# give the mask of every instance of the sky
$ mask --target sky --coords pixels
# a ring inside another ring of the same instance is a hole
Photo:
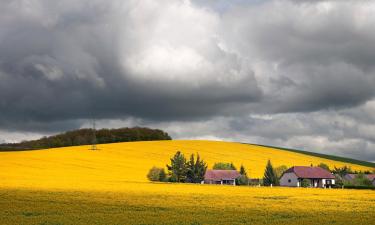
[[[129,126],[144,126],[163,129],[175,139],[202,139],[244,142],[287,147],[343,156],[370,161],[375,161],[375,2],[371,1],[320,1],[272,0],[268,1],[252,0],[217,1],[211,0],[127,0],[66,0],[62,1],[38,0],[0,0],[0,142],[16,142],[90,126],[91,118],[96,118],[99,127],[113,128]]]

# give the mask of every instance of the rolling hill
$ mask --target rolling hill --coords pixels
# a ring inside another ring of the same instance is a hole
[[[98,145],[100,150],[90,151],[88,146],[80,146],[28,151],[6,152],[0,152],[0,178],[2,187],[15,188],[21,187],[28,188],[48,188],[89,189],[107,189],[120,188],[128,183],[147,182],[146,175],[149,169],[153,166],[165,167],[172,155],[180,149],[187,157],[192,153],[199,153],[211,168],[213,163],[222,161],[227,162],[232,162],[238,167],[243,164],[252,178],[261,178],[267,161],[269,158],[275,166],[284,165],[288,166],[299,165],[316,165],[322,162],[328,164],[331,168],[335,166],[340,167],[345,165],[349,166],[354,170],[372,170],[372,167],[333,160],[316,156],[303,154],[270,147],[236,143],[213,141],[195,141],[175,140],[173,141],[156,141],[119,143]]]

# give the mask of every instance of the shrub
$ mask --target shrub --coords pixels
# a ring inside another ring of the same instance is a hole
[[[236,179],[236,184],[239,185],[247,185],[249,184],[249,180],[247,176],[246,175],[242,175]]]
[[[344,189],[366,189],[375,190],[375,187],[373,186],[356,185],[355,185],[344,185]]]
[[[151,181],[165,181],[166,179],[166,174],[164,169],[163,168],[159,168],[154,166],[155,167],[152,167],[147,175],[147,178]]]
[[[311,182],[307,179],[302,179],[301,183],[301,187],[310,187]]]
[[[278,179],[280,179],[283,174],[288,168],[286,165],[283,165],[279,166],[274,169],[275,171],[275,173]]]
[[[236,170],[236,168],[233,163],[229,163],[219,162],[217,163],[215,163],[213,167],[213,169],[220,170]]]
[[[330,171],[330,169],[328,165],[324,163],[321,163],[317,166],[324,169],[328,171]]]
[[[359,186],[372,186],[372,182],[362,173],[360,173],[356,175],[353,181],[353,184]]]

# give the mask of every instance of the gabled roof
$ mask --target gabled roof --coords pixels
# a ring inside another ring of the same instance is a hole
[[[333,175],[328,171],[324,169],[319,167],[299,166],[294,166],[285,171],[285,173],[295,173],[298,178],[314,178],[329,179],[333,179],[336,177]]]
[[[356,174],[347,174],[343,177],[348,180],[353,180],[355,178]]]
[[[364,174],[365,177],[371,181],[373,181],[375,178],[375,174]],[[357,174],[346,174],[345,177],[345,178],[349,179],[348,178],[351,180],[354,179]]]
[[[366,174],[367,178],[372,181],[375,179],[375,174]]]
[[[230,180],[238,178],[241,174],[237,171],[235,170],[207,170],[205,174],[204,180]]]

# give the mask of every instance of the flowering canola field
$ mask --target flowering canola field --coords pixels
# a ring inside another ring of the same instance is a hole
[[[331,167],[347,165],[356,170],[370,170],[371,168],[339,162],[271,148],[234,143],[209,141],[154,141],[152,142],[136,142],[99,145],[99,151],[90,151],[88,146],[83,146],[20,152],[0,152],[0,224],[286,224],[374,224],[375,206],[375,191],[355,190],[342,190],[291,188],[275,188],[241,187],[189,184],[150,183],[146,179],[147,172],[153,165],[163,167],[178,149],[187,155],[198,152],[210,167],[216,162],[222,161],[231,162],[238,166],[243,164],[251,177],[262,177],[267,160],[270,159],[275,166],[284,165],[288,166],[317,164],[323,162]]]

